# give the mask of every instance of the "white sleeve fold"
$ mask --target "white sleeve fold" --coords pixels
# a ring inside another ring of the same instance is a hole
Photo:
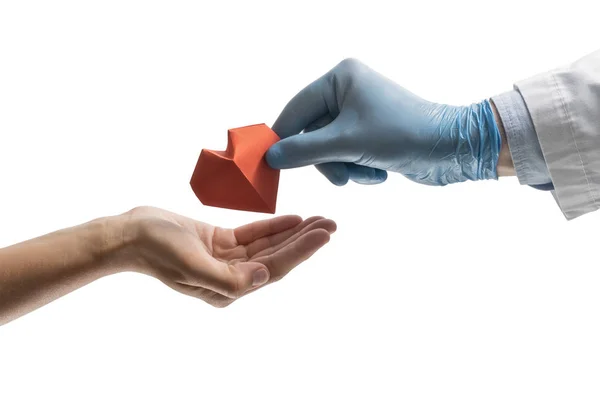
[[[516,84],[529,110],[555,190],[553,194],[566,218],[572,219],[600,208],[600,50],[567,66],[535,76]]]

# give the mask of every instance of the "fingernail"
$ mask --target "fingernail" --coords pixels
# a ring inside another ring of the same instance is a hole
[[[253,287],[259,286],[264,284],[268,281],[269,277],[269,276],[268,272],[264,269],[260,269],[256,271],[255,271],[253,275]]]

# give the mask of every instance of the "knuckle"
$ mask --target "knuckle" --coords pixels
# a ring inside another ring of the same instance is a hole
[[[130,215],[135,214],[142,214],[150,212],[154,210],[154,207],[145,205],[141,205],[143,206],[137,206],[129,210],[128,212]]]
[[[363,68],[364,64],[356,58],[346,58],[339,63],[336,68],[338,72],[347,75],[353,76]]]

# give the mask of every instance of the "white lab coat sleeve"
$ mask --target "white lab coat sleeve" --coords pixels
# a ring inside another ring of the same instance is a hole
[[[596,210],[600,207],[600,50],[569,65],[533,77],[520,82],[515,85],[523,97],[532,119],[554,188],[553,194],[565,217],[569,220]]]

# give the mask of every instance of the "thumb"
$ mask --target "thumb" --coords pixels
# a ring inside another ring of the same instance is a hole
[[[284,169],[301,167],[309,165],[331,162],[352,162],[352,156],[342,149],[340,138],[340,133],[343,128],[336,118],[336,120],[322,128],[306,133],[294,135],[283,139],[279,141],[270,147],[266,154],[266,161],[273,169]]]
[[[235,267],[243,277],[238,282],[240,292],[245,292],[253,288],[263,285],[269,281],[270,275],[269,271],[264,264],[250,261],[251,262],[244,262],[236,264]]]

